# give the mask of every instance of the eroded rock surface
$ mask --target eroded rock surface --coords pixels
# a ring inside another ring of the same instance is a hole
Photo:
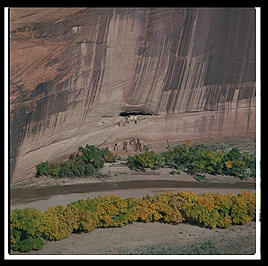
[[[90,144],[108,146],[113,149],[115,143],[121,143],[120,149],[123,149],[123,142],[137,137],[145,145],[168,140],[196,139],[215,136],[235,136],[255,134],[255,106],[256,102],[255,69],[255,8],[14,8],[10,8],[10,166],[12,183],[29,177],[35,173],[35,165],[45,160],[54,160],[66,158],[81,145]]]

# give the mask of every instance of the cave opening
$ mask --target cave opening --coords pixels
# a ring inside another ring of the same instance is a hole
[[[119,116],[124,116],[122,117],[130,116],[145,115],[151,116],[153,115],[152,113],[137,111],[133,111],[131,112],[120,112]]]

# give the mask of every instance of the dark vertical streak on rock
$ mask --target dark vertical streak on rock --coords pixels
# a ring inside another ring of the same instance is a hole
[[[112,16],[107,14],[106,16],[100,16],[100,22],[99,20],[100,25],[98,29],[98,31],[95,46],[96,46],[95,51],[94,65],[93,67],[92,74],[92,78],[89,83],[89,87],[87,93],[85,101],[85,106],[84,111],[81,118],[80,127],[82,126],[86,118],[87,113],[90,112],[96,99],[96,97],[100,90],[102,85],[103,80],[103,76],[105,68],[105,63],[107,47],[107,43],[106,45],[107,40],[109,25],[111,17]],[[111,13],[111,9],[109,13]]]
[[[24,17],[16,28],[11,33],[12,54],[17,53],[11,65],[10,76],[11,91],[10,96],[11,109],[10,134],[10,159],[11,177],[16,169],[17,158],[21,156],[20,165],[26,165],[23,158],[25,152],[22,148],[27,147],[27,158],[31,158],[31,149],[36,150],[36,143],[50,143],[52,134],[60,137],[69,129],[89,129],[86,123],[91,121],[91,116],[98,116],[100,108],[115,108],[144,113],[158,112],[165,116],[163,120],[164,130],[159,125],[157,134],[164,134],[159,139],[169,136],[181,130],[186,135],[191,133],[201,137],[228,134],[248,134],[254,130],[255,122],[255,99],[256,95],[255,74],[255,8],[86,8],[58,18],[56,13],[52,10],[49,19],[39,10],[40,16],[35,15],[38,21],[30,21],[31,16]],[[119,68],[122,73],[113,80],[115,62],[121,63],[116,55],[128,57],[122,61],[127,69]],[[183,113],[189,114],[190,120],[178,121],[171,120],[179,113],[184,119]],[[118,104],[116,97],[106,100],[112,92],[124,99]],[[51,52],[54,47],[61,47],[51,58]],[[130,41],[122,33],[132,37]],[[109,47],[109,58],[105,58]],[[19,23],[14,16],[14,24]],[[192,116],[191,112],[201,112]],[[102,106],[98,106],[99,98]],[[136,39],[136,43],[131,42]]]
[[[22,105],[11,113],[10,118],[11,121],[10,126],[10,149],[9,153],[10,157],[10,177],[12,177],[14,169],[16,164],[17,156],[19,153],[20,148],[26,134],[27,129],[27,125],[31,123],[30,122],[31,115],[28,115],[27,109],[26,107]]]
[[[179,43],[177,45],[177,49],[175,53],[175,60],[174,64],[169,65],[173,68],[169,70],[171,73],[170,80],[166,80],[167,84],[165,90],[175,90],[176,92],[174,96],[171,93],[169,97],[174,97],[173,101],[169,100],[168,102],[173,104],[166,106],[167,110],[167,113],[171,113],[175,111],[178,98],[180,94],[180,90],[184,89],[186,87],[182,88],[182,81],[186,78],[185,84],[186,86],[190,70],[190,66],[187,67],[188,61],[190,65],[191,58],[187,57],[190,45],[191,45],[191,36],[193,32],[194,28],[194,21],[196,18],[196,12],[191,9],[186,9],[184,21],[182,29],[181,39],[176,36],[172,36],[175,38],[174,41],[175,42],[179,40]]]

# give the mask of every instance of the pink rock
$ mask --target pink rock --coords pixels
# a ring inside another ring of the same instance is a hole
[[[35,166],[42,161],[69,157],[78,147],[87,144],[111,146],[115,143],[134,137],[147,144],[176,140],[197,139],[218,136],[242,136],[255,134],[255,107],[256,103],[255,68],[255,8],[11,8],[10,16],[10,170],[12,183],[29,177],[35,174]],[[137,115],[136,120],[125,122],[124,114]]]

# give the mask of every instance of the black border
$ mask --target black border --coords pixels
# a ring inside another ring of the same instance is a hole
[[[260,7],[264,5],[264,0],[243,0],[239,1],[229,0],[225,0],[224,2],[212,0],[185,0],[167,1],[169,0],[161,1],[141,1],[137,0],[133,1],[106,1],[100,0],[96,1],[80,0],[73,1],[59,0],[49,0],[29,1],[1,0],[3,6],[14,7],[96,7],[107,7],[105,8],[114,7],[138,7],[142,8],[151,7],[161,8],[170,7],[224,7]]]
[[[224,3],[226,5],[221,5],[220,2],[214,0],[213,2],[204,0],[200,1],[196,1],[196,5],[189,1],[171,1],[170,5],[168,1],[164,1],[167,6],[161,6],[163,5],[156,6],[159,2],[148,1],[152,4],[147,4],[143,1],[135,1],[135,3],[130,6],[126,6],[125,4],[130,2],[124,2],[124,4],[118,5],[114,4],[110,5],[105,5],[105,1],[98,1],[97,5],[88,6],[93,1],[82,1],[76,0],[75,2],[63,0],[48,0],[46,1],[36,1],[27,6],[26,2],[20,1],[5,1],[1,2],[1,7],[46,7],[92,7],[97,8],[108,7],[123,7],[121,8],[129,7],[138,8],[136,7],[147,8],[159,8],[180,7],[213,8],[213,7],[222,8],[232,7],[236,8],[261,7],[260,12],[260,33],[261,35],[262,13],[263,8],[265,2],[260,0],[256,1],[251,1],[245,0],[240,2],[240,5],[237,6],[237,2],[231,0],[225,0]],[[5,200],[5,182],[8,182],[8,234],[8,251],[9,255],[16,256],[11,254],[10,243],[10,210],[11,212],[10,204],[11,200],[10,185],[10,135],[10,80],[10,38],[8,38],[8,51],[9,55],[7,63],[8,69],[8,91],[6,94],[5,82],[4,85],[4,115],[7,108],[8,114],[8,128],[7,132],[8,136],[8,167],[7,171],[8,175],[6,178],[4,171],[4,202]],[[10,8],[8,10],[8,37],[10,33]],[[263,196],[261,199],[262,212],[262,218],[259,220],[263,219],[263,205],[264,207]],[[5,97],[8,97],[7,103],[9,107],[5,108]],[[4,19],[3,23],[5,27],[5,24],[5,11],[3,8],[3,15]],[[260,252],[261,256],[263,255],[262,250],[262,244],[260,247]],[[261,37],[260,44],[260,50],[261,48],[261,43],[263,40]],[[263,238],[260,235],[260,241],[261,243]],[[108,260],[104,258],[102,258],[97,260]],[[200,3],[206,4],[200,7]],[[185,260],[183,259],[171,259],[174,260]],[[161,260],[166,260],[163,258],[158,258]],[[260,173],[262,169],[260,165]],[[262,227],[263,223],[261,223],[261,231]],[[46,260],[54,260],[49,258]],[[178,4],[183,4],[179,7]],[[6,140],[4,137],[4,144]],[[6,154],[4,150],[4,157]],[[143,260],[142,258],[136,260]],[[153,6],[152,3],[156,3]],[[4,62],[4,68],[5,66],[5,60]],[[260,132],[261,130],[261,124],[260,126]],[[260,217],[256,217],[257,220]],[[5,238],[4,240],[4,246],[5,244]],[[41,260],[36,258],[35,260]],[[58,259],[63,261],[64,259]],[[5,33],[5,28],[3,32]],[[91,260],[96,260],[92,258]],[[5,114],[4,119],[5,121]],[[261,138],[261,131],[260,136]],[[4,209],[5,211],[5,204]],[[261,78],[261,72],[260,75]],[[5,80],[5,74],[4,77]],[[261,260],[262,263],[262,257]]]

